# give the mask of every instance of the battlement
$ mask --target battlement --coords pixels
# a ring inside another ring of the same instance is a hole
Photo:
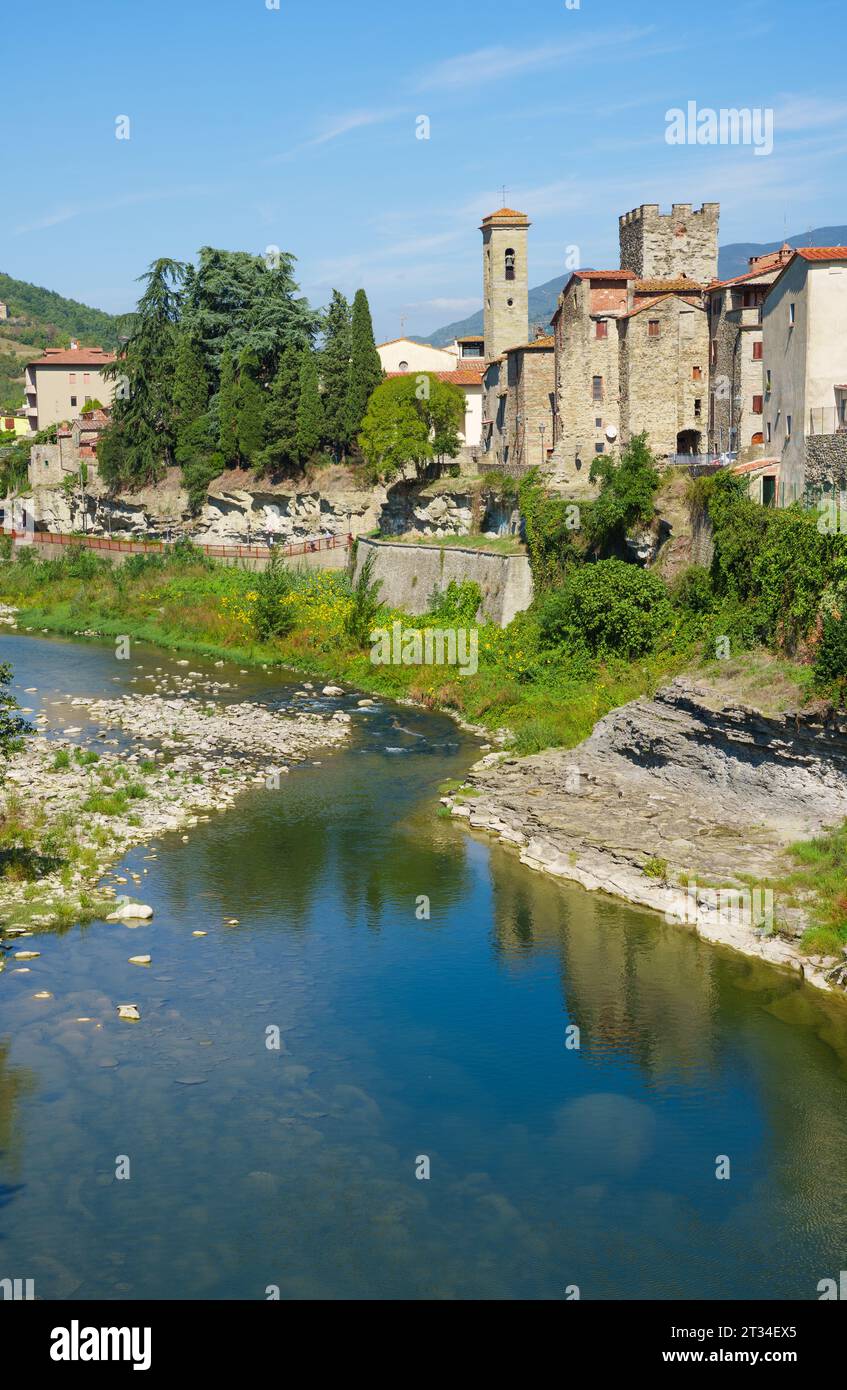
[[[633,271],[639,279],[675,279],[683,275],[702,284],[717,278],[719,203],[704,203],[696,210],[689,203],[674,203],[670,212],[662,213],[658,204],[645,204],[619,216],[620,268]]]

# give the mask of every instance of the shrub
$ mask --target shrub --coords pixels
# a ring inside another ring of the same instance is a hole
[[[265,570],[257,575],[255,586],[256,597],[251,610],[251,619],[254,633],[261,642],[288,633],[294,625],[294,616],[291,606],[285,602],[293,588],[293,578],[279,552],[273,552]]]
[[[482,600],[482,593],[479,584],[470,580],[450,580],[446,588],[441,591],[435,589],[430,597],[428,606],[430,615],[442,623],[457,625],[470,625],[474,622]]]
[[[633,527],[647,523],[653,517],[655,496],[660,482],[655,459],[647,446],[645,433],[634,436],[617,463],[612,456],[600,455],[593,460],[589,475],[590,481],[600,481],[599,497],[585,509],[584,527],[589,545],[594,553],[600,555],[623,552],[627,534]]]
[[[845,689],[847,685],[847,618],[839,613],[825,614],[822,621],[821,639],[814,666],[814,682],[819,689],[833,687],[837,690],[840,706],[845,704]]]
[[[652,573],[616,559],[608,559],[574,569],[567,576],[562,587],[548,595],[539,607],[539,623],[542,645],[584,651],[600,657],[615,655],[633,659],[654,650],[663,634],[670,629],[672,609],[663,580]]]
[[[382,606],[379,597],[379,592],[382,586],[382,580],[373,581],[372,575],[375,562],[375,555],[373,551],[366,557],[359,574],[351,590],[351,605],[345,617],[345,632],[360,648],[367,644],[377,616]]]

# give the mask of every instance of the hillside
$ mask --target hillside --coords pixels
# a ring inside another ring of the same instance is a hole
[[[0,324],[0,408],[17,407],[23,402],[23,362],[47,346],[65,346],[73,336],[84,344],[113,348],[117,346],[118,318],[102,311],[64,297],[55,292],[0,273],[0,300],[8,306],[10,318]]]
[[[743,273],[748,267],[748,258],[776,250],[786,241],[795,246],[828,245],[847,245],[847,226],[829,226],[810,230],[769,243],[735,243],[719,248],[719,277],[725,279]],[[529,319],[530,331],[536,323],[547,327],[555,310],[559,295],[569,275],[561,275],[529,290]],[[483,314],[481,308],[477,313],[436,330],[428,337],[419,340],[436,346],[444,346],[460,336],[483,332]]]

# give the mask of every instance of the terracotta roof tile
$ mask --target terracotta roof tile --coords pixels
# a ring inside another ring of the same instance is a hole
[[[527,215],[524,213],[507,207],[503,207],[496,211],[483,217],[483,223],[499,220],[514,220],[519,219],[528,220]]]
[[[26,365],[30,367],[57,365],[80,366],[90,365],[95,366],[103,365],[116,361],[115,354],[107,352],[100,348],[56,349],[44,349],[42,357],[30,361]]]
[[[681,290],[692,292],[697,292],[703,288],[701,284],[684,276],[671,279],[650,278],[646,279],[637,279],[634,288],[635,294],[648,293],[663,293]]]
[[[839,260],[847,260],[847,247],[839,246],[835,247],[816,247],[796,248],[795,254],[808,261],[823,261],[832,259]]]

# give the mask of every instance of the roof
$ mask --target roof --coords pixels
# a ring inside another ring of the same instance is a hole
[[[768,297],[785,273],[795,262],[798,257],[809,263],[821,263],[832,260],[847,261],[847,247],[841,246],[834,247],[813,247],[795,248],[793,255],[781,267],[778,274],[770,286],[768,292]]]
[[[628,319],[637,315],[648,309],[671,300],[678,300],[679,296],[674,293],[666,293],[647,300],[625,313],[617,316],[618,320]],[[702,306],[698,305],[695,299],[690,298],[685,301],[690,307],[702,309]]]
[[[57,433],[63,437],[70,436],[74,428],[78,427],[81,432],[95,432],[106,428],[110,422],[110,412],[102,409],[97,409],[87,415],[77,417],[70,423],[65,422],[58,428]]]
[[[507,207],[503,207],[498,210],[483,217],[483,225],[495,221],[521,221],[529,223],[529,219],[525,213]]]
[[[773,264],[757,268],[723,281],[716,280],[711,282],[704,287],[706,293],[716,290],[757,279],[776,272],[782,267],[778,261]]]
[[[453,370],[424,372],[424,374],[434,376],[442,381],[461,386],[482,386],[483,370],[481,365],[479,368],[461,367]],[[414,377],[417,373],[413,371],[389,371],[385,374],[388,378],[407,377]]]
[[[401,343],[406,343],[413,347],[424,348],[428,348],[429,350],[453,356],[447,348],[435,347],[431,344],[417,341],[408,337],[403,336],[381,343],[375,345],[378,351],[380,348]]]
[[[455,341],[459,343],[474,342],[484,342],[484,335],[481,333],[477,334],[465,335],[457,338]]]
[[[775,458],[753,460],[739,464],[732,465],[730,470],[733,474],[742,475],[761,470],[768,476],[773,476],[777,473],[781,460]]]
[[[572,278],[583,279],[608,279],[626,281],[637,278],[634,271],[628,270],[615,269],[607,270],[602,270],[588,269],[586,270],[576,270],[572,272]]]
[[[555,340],[553,336],[544,336],[510,347],[505,350],[506,355],[513,352],[537,350],[550,350],[554,348],[555,344]]]
[[[42,357],[26,363],[28,367],[57,365],[64,366],[83,366],[87,365],[98,366],[116,361],[115,354],[107,352],[99,347],[92,348],[64,349],[45,349]]]
[[[634,288],[635,294],[650,293],[665,293],[681,290],[689,292],[698,292],[703,288],[701,284],[683,275],[672,279],[661,279],[657,278],[645,279],[637,279]]]

